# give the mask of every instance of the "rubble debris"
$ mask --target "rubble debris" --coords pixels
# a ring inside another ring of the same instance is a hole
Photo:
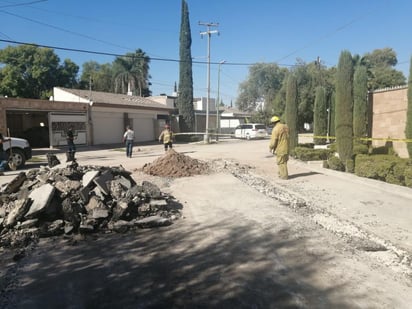
[[[126,171],[123,167],[81,166],[72,164],[65,167],[61,165],[52,167],[44,166],[17,175],[0,193],[0,247],[21,248],[41,237],[46,237],[69,234],[74,235],[99,232],[125,232],[132,229],[155,227],[170,225],[175,220],[181,217],[177,201],[171,196],[162,192],[156,185],[148,181],[142,181],[141,185],[137,184],[131,176],[131,172]]]
[[[208,164],[199,160],[190,157],[180,153],[178,153],[173,149],[169,149],[164,155],[158,158],[151,163],[145,164],[142,169],[143,172],[150,175],[168,177],[185,177],[206,174],[210,173]]]
[[[25,173],[24,172],[20,172],[13,180],[5,185],[4,188],[2,188],[1,192],[4,192],[5,194],[9,194],[13,193],[17,191],[21,185],[26,179],[27,178]]]
[[[58,159],[56,155],[51,153],[47,153],[46,155],[48,163],[49,168],[50,167],[53,167],[59,165],[61,163]]]

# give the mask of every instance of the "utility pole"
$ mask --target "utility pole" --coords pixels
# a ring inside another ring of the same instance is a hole
[[[211,34],[219,34],[218,30],[210,30],[212,26],[213,27],[217,27],[220,25],[217,23],[209,23],[199,22],[198,24],[202,26],[206,26],[207,30],[203,32],[199,32],[202,38],[204,34],[208,36],[207,53],[207,65],[208,63],[207,70],[207,96],[206,115],[206,126],[204,138],[204,143],[209,143],[209,114],[210,92],[210,42]]]
[[[219,140],[220,126],[219,112],[220,100],[220,77],[221,65],[227,62],[225,61],[227,60],[223,60],[219,62],[218,69],[218,84],[217,93],[216,112],[216,141],[218,141]]]

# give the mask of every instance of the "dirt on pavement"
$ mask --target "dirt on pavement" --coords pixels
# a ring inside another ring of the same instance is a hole
[[[159,150],[144,146],[134,161],[119,158],[106,159],[114,154],[100,153],[98,158],[121,165],[134,171],[132,175],[136,181],[149,180],[181,202],[184,217],[168,227],[139,230],[135,233],[79,236],[75,242],[62,238],[42,239],[23,259],[13,262],[11,252],[3,252],[1,308],[29,308],[52,307],[75,308],[409,308],[412,302],[411,271],[410,229],[395,214],[405,212],[406,221],[410,197],[407,190],[357,179],[353,176],[326,172],[319,168],[310,168],[292,160],[289,165],[291,179],[287,181],[277,179],[275,161],[266,148],[266,140],[212,145],[195,145],[175,147],[177,153],[207,163],[212,171],[189,177],[155,176],[142,172],[141,167],[165,155]],[[93,164],[93,154],[86,153],[78,158]]]

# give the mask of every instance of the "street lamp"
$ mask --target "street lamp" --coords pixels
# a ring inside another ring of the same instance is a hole
[[[218,81],[217,92],[216,111],[216,141],[220,140],[219,139],[220,127],[219,113],[220,99],[220,79],[221,65],[227,62],[225,61],[227,60],[223,60],[219,62],[218,69]]]

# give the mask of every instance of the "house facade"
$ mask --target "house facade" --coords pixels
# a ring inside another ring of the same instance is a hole
[[[127,95],[93,91],[55,87],[53,90],[53,102],[78,102],[88,105],[86,116],[86,126],[89,139],[86,144],[92,145],[113,144],[120,143],[126,126],[130,125],[135,132],[135,142],[146,142],[156,140],[165,124],[169,119],[173,108],[163,104],[138,96]],[[54,145],[59,142],[54,140]]]
[[[48,100],[13,98],[0,98],[0,132],[6,135],[9,129],[11,136],[27,138],[34,147],[57,147],[66,145],[66,132],[69,126],[73,126],[75,132],[77,145],[95,145],[120,143],[126,126],[131,125],[135,132],[135,142],[155,141],[169,118],[171,113],[174,109],[163,104],[141,97],[74,89],[55,87],[53,91],[53,96]],[[36,145],[40,137],[45,143],[41,145]],[[30,134],[34,129],[38,134]]]
[[[0,99],[0,132],[6,135],[10,132],[10,135],[16,137],[31,138],[31,144],[35,147],[49,147],[51,138],[49,133],[56,122],[60,119],[74,119],[83,123],[77,126],[84,131],[80,132],[79,143],[85,143],[86,137],[84,133],[86,129],[86,117],[89,105],[81,102],[54,102],[47,100],[43,100],[19,98],[6,98],[4,97]],[[65,142],[65,136],[64,132],[62,138]]]

